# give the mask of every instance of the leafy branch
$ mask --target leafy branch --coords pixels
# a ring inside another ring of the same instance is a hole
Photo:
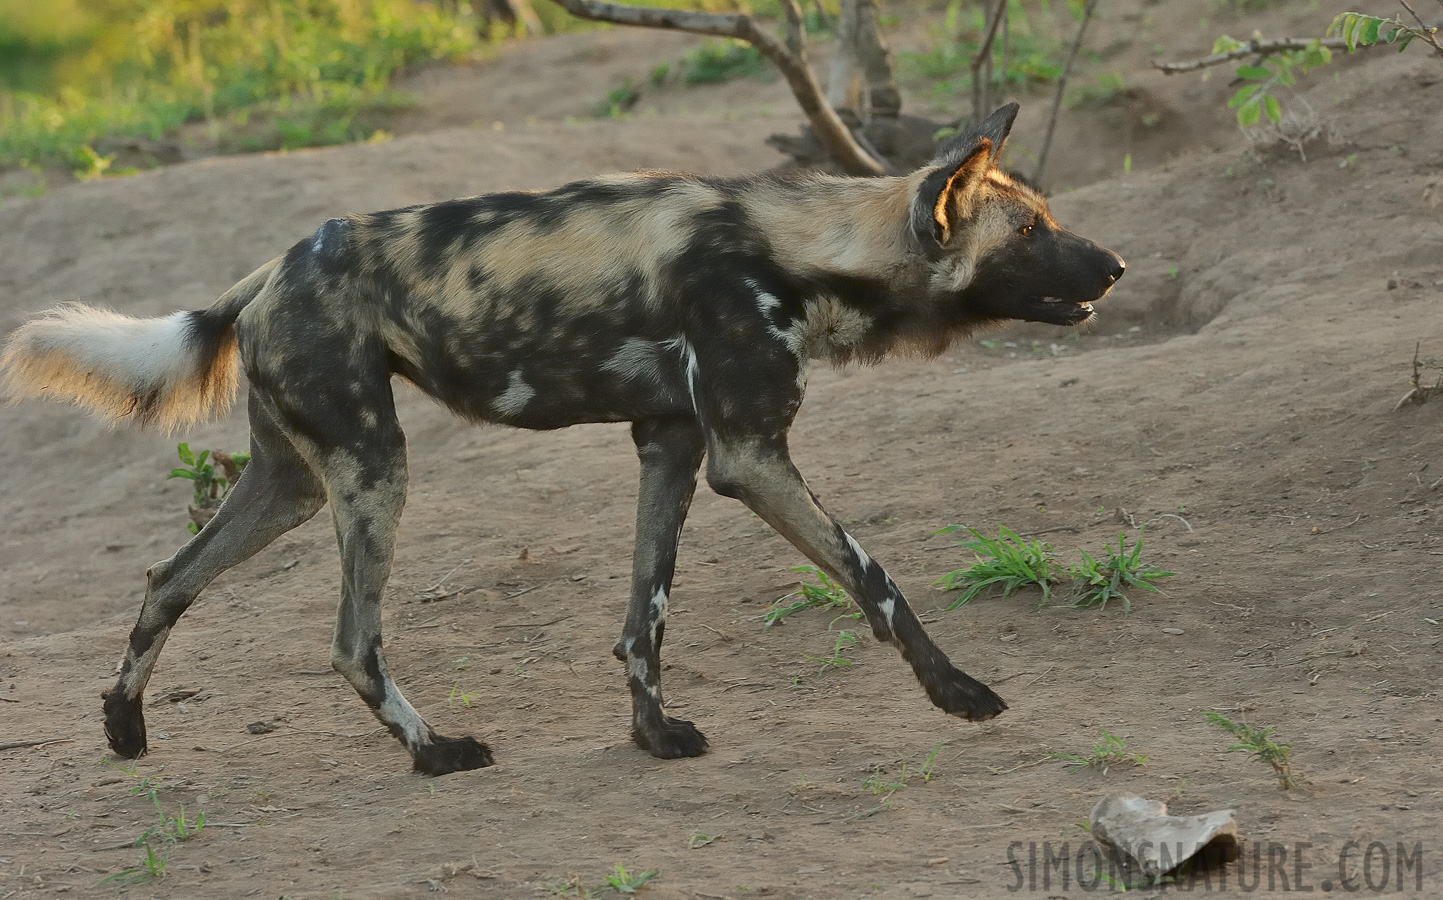
[[[1417,28],[1404,23],[1400,17],[1383,18],[1352,12],[1344,12],[1335,17],[1326,33],[1330,36],[1336,35],[1344,41],[1350,53],[1361,47],[1375,46],[1381,43],[1392,44],[1397,42],[1399,52],[1403,51],[1413,39],[1420,38],[1431,45],[1439,55],[1443,55],[1443,48],[1436,38],[1441,23],[1425,24],[1406,0],[1399,0],[1416,22]]]

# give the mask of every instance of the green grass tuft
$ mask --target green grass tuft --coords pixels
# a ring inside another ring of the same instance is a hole
[[[1257,729],[1242,723],[1233,722],[1220,714],[1212,711],[1205,713],[1208,720],[1232,734],[1237,740],[1228,750],[1245,750],[1254,758],[1269,765],[1278,779],[1280,789],[1284,790],[1307,783],[1307,779],[1291,770],[1291,745],[1277,743],[1271,739],[1272,727]]]
[[[751,618],[763,621],[764,627],[769,628],[784,621],[788,616],[810,609],[855,609],[853,602],[844,589],[837,585],[823,572],[814,566],[793,567],[790,571],[809,574],[817,579],[817,583],[801,582],[798,590],[779,599],[772,604],[760,615]]]
[[[1094,744],[1089,755],[1085,756],[1059,753],[1048,754],[1048,758],[1067,760],[1072,764],[1105,770],[1112,766],[1127,763],[1137,767],[1141,765],[1149,758],[1129,751],[1125,739],[1112,735],[1107,729],[1102,728],[1103,740]]]
[[[1079,551],[1083,561],[1067,571],[1075,581],[1069,606],[1082,608],[1093,607],[1104,608],[1110,600],[1121,598],[1125,611],[1130,611],[1130,602],[1124,593],[1125,589],[1134,588],[1155,592],[1161,590],[1153,582],[1168,577],[1173,577],[1176,573],[1161,570],[1154,565],[1141,562],[1142,538],[1140,529],[1138,538],[1131,550],[1127,549],[1125,536],[1119,531],[1119,544],[1116,554],[1110,545],[1105,546],[1106,558],[1100,561],[1083,550]]]
[[[954,609],[967,603],[989,588],[1000,587],[1004,598],[1020,588],[1032,585],[1040,586],[1044,605],[1049,598],[1051,585],[1058,580],[1050,546],[1040,541],[1023,539],[1006,527],[999,526],[997,539],[988,538],[973,528],[965,528],[975,539],[958,544],[975,552],[975,561],[972,566],[947,573],[936,581],[945,590],[962,592],[947,608]],[[949,526],[935,533],[940,534],[959,530],[959,526]]]

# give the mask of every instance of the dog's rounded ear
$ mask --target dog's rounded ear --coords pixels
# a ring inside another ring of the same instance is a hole
[[[939,255],[954,233],[958,219],[965,217],[970,212],[973,197],[984,181],[987,173],[993,166],[993,146],[990,140],[984,138],[977,141],[971,153],[956,163],[935,168],[924,178],[912,200],[911,211],[911,228],[925,255],[932,257]]]

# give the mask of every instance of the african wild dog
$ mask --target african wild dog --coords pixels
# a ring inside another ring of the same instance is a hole
[[[169,631],[208,582],[331,504],[342,560],[342,596],[331,661],[412,755],[417,771],[439,774],[489,765],[492,752],[476,739],[439,737],[405,699],[391,678],[381,649],[380,606],[406,489],[406,454],[389,381],[399,375],[468,419],[551,430],[581,422],[630,422],[641,465],[632,597],[616,656],[626,663],[636,744],[663,759],[700,755],[708,742],[693,724],[664,715],[659,656],[678,539],[704,456],[712,489],[741,500],[852,593],[878,639],[895,642],[935,706],[966,719],[984,720],[1007,708],[999,696],[955,667],[929,637],[890,577],[820,506],[789,458],[787,432],[801,402],[808,359],[875,361],[899,349],[935,354],[976,327],[1009,318],[1076,326],[1124,272],[1120,257],[1058,227],[1041,196],[995,166],[1018,107],[1010,104],[950,142],[929,166],[902,178],[704,178],[659,173],[598,178],[542,193],[507,193],[335,219],[241,281],[208,309],[145,321],[73,305],[37,317],[15,332],[0,362],[11,395],[59,397],[116,417],[169,429],[218,414],[234,396],[238,358],[248,378],[253,460],[214,519],[175,555],[149,568],[146,596],[117,682],[104,701],[105,727],[113,751],[134,758],[147,750],[141,696]]]

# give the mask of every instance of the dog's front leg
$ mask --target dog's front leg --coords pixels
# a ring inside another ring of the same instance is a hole
[[[740,499],[827,573],[844,585],[858,602],[878,639],[895,643],[934,704],[946,712],[971,720],[989,719],[1007,708],[1005,702],[986,686],[955,667],[926,633],[921,623],[885,570],[821,507],[788,456],[784,437],[769,439],[741,439],[713,442],[708,448],[708,481],[718,493]]]
[[[706,739],[692,723],[665,716],[660,686],[660,649],[665,629],[666,608],[675,564],[679,535],[691,501],[705,443],[695,420],[678,418],[636,422],[631,429],[640,460],[640,480],[631,599],[622,638],[613,651],[626,665],[633,706],[632,737],[641,748],[659,758],[694,757],[706,752]]]

